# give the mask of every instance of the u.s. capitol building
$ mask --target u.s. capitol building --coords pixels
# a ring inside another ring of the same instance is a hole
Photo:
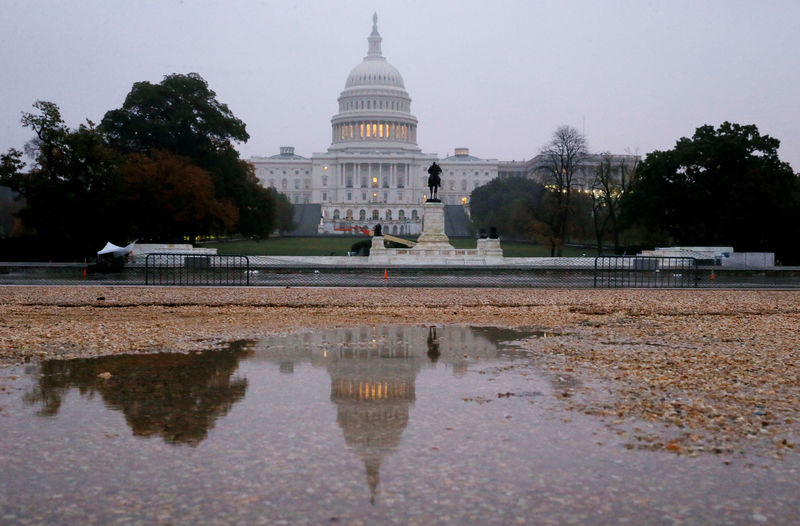
[[[502,161],[473,157],[467,148],[455,148],[455,154],[440,160],[436,154],[423,153],[417,143],[418,120],[411,112],[411,100],[399,71],[383,57],[376,15],[374,15],[372,31],[368,38],[368,54],[350,73],[338,100],[338,113],[331,118],[332,138],[327,152],[314,154],[309,158],[298,155],[291,146],[281,147],[279,154],[268,157],[253,157],[249,159],[261,184],[285,194],[293,204],[319,204],[318,233],[342,233],[355,226],[371,228],[380,222],[385,233],[414,236],[422,232],[422,208],[427,191],[427,168],[435,161],[441,165],[443,183],[438,195],[445,205],[468,207],[471,191],[499,176],[516,174],[536,175],[536,157],[527,162]]]

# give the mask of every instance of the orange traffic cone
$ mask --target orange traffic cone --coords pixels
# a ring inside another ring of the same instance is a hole
[[[385,269],[384,272],[384,280],[388,280],[388,269]]]
[[[83,279],[86,279],[87,277],[87,273],[86,269],[83,269],[83,274],[82,272]]]
[[[713,270],[711,272],[710,279],[713,280],[715,279],[715,274]]]

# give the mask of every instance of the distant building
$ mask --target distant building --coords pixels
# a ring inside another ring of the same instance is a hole
[[[373,29],[368,38],[368,54],[350,73],[338,100],[338,113],[331,118],[332,140],[327,152],[312,154],[310,158],[297,155],[291,146],[281,147],[279,154],[268,157],[253,157],[249,159],[261,184],[286,194],[292,204],[319,204],[321,213],[318,233],[346,232],[349,227],[381,224],[385,233],[417,235],[422,231],[422,204],[427,194],[427,168],[436,160],[442,168],[442,185],[438,195],[445,205],[469,205],[470,192],[499,176],[520,175],[539,178],[542,161],[536,157],[526,162],[508,162],[475,157],[465,148],[456,148],[454,155],[441,159],[435,154],[423,153],[417,143],[417,118],[411,114],[411,100],[399,71],[382,56],[381,45],[382,39],[377,28],[377,15],[373,15]],[[587,159],[587,174],[591,162]]]

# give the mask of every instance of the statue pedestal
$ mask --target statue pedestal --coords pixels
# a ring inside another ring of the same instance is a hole
[[[384,236],[373,236],[372,240],[372,244],[370,250],[369,261],[375,263],[387,263],[388,261],[387,250],[384,244]]]
[[[417,244],[411,251],[418,251],[436,249],[454,250],[452,246],[449,242],[449,239],[445,233],[444,206],[442,202],[429,202],[424,203],[423,222],[422,233],[417,240]]]
[[[436,201],[429,201],[423,204],[423,223],[422,232],[413,248],[384,248],[384,237],[377,236],[373,237],[369,260],[369,264],[380,265],[395,265],[399,266],[410,265],[453,265],[471,266],[484,265],[502,265],[504,260],[498,239],[479,239],[476,249],[456,249],[449,243],[449,239],[445,233],[444,204]]]

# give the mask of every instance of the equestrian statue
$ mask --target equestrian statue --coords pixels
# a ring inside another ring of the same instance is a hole
[[[438,190],[441,185],[441,180],[440,175],[442,171],[441,167],[434,161],[427,171],[429,175],[428,179],[429,195],[428,201],[435,202],[441,202],[438,198]]]

